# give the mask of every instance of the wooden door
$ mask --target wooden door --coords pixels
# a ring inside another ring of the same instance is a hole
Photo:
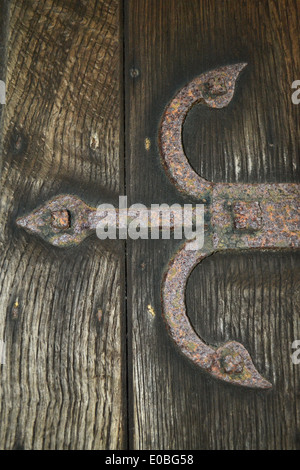
[[[28,212],[53,196],[63,193],[75,193],[91,204],[97,204],[103,198],[113,198],[123,190],[120,150],[122,130],[121,124],[122,98],[120,31],[120,4],[117,0],[95,2],[29,1],[9,1],[9,27],[7,43],[6,70],[7,94],[3,128],[1,220],[2,225],[1,314],[1,335],[6,345],[6,364],[1,366],[1,447],[33,449],[80,449],[123,448],[125,444],[125,390],[123,374],[124,365],[123,358],[124,251],[117,245],[107,248],[91,239],[77,247],[59,250],[17,229],[15,222],[17,215]]]
[[[273,385],[269,390],[250,389],[215,379],[185,358],[168,333],[162,314],[161,285],[167,265],[180,245],[180,240],[99,240],[94,234],[72,248],[58,248],[17,227],[15,220],[60,194],[74,194],[93,207],[105,201],[117,206],[119,195],[128,195],[128,204],[195,203],[194,199],[179,192],[166,174],[161,163],[158,135],[164,109],[178,90],[202,73],[228,64],[248,63],[232,101],[225,109],[215,110],[197,104],[189,113],[183,127],[184,149],[193,168],[208,181],[240,183],[299,183],[299,106],[292,101],[292,83],[299,78],[299,0],[128,0],[60,1],[10,0],[1,3],[1,75],[7,86],[6,103],[2,108],[1,285],[0,340],[5,342],[5,364],[1,364],[0,448],[51,449],[300,449],[300,366],[292,361],[292,344],[300,338],[300,287],[299,252],[294,250],[227,252],[211,255],[192,272],[186,290],[187,313],[194,328],[207,343],[217,345],[233,339],[245,345],[259,371]]]

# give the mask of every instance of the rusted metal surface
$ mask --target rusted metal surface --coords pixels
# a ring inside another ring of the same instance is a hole
[[[53,228],[55,228],[65,230],[69,228],[70,226],[70,215],[69,211],[64,209],[64,210],[53,211],[51,214],[51,224]]]
[[[210,228],[214,235],[214,250],[235,249],[249,249],[253,248],[268,249],[286,248],[297,249],[300,245],[300,184],[218,184],[214,186],[211,208],[211,223]]]
[[[247,350],[240,344],[234,341],[230,341],[218,348],[207,345],[196,333],[191,324],[186,313],[185,298],[186,283],[191,272],[198,263],[213,253],[213,251],[187,251],[184,245],[176,254],[170,263],[163,282],[162,289],[162,302],[165,320],[171,336],[183,354],[187,357],[194,363],[212,375],[227,382],[254,388],[270,388],[271,384],[258,373]]]
[[[234,227],[239,230],[259,230],[262,226],[262,212],[260,206],[258,202],[244,202],[239,201],[239,202],[234,203],[233,207],[234,219]]]
[[[17,225],[38,236],[55,246],[60,246],[64,247],[79,243],[91,233],[94,227],[91,227],[90,220],[91,215],[94,213],[95,209],[91,208],[78,197],[71,195],[60,195],[34,211],[28,215],[17,219]]]
[[[243,63],[222,67],[216,70],[207,72],[197,77],[178,92],[167,107],[164,113],[161,124],[159,134],[159,144],[161,152],[162,163],[169,177],[177,187],[181,191],[188,195],[204,201],[211,196],[211,192],[213,187],[213,183],[207,181],[196,173],[189,163],[184,151],[182,143],[182,127],[189,111],[195,104],[202,103],[213,108],[222,108],[228,105],[233,96],[237,77],[247,64]]]
[[[159,137],[162,162],[168,176],[180,191],[203,202],[208,202],[206,220],[210,220],[206,227],[204,248],[200,251],[186,251],[183,246],[176,254],[168,266],[162,286],[162,294],[163,314],[172,338],[185,356],[215,377],[234,384],[255,388],[270,388],[271,384],[258,373],[247,350],[239,343],[231,341],[218,348],[214,348],[206,344],[197,334],[190,323],[185,306],[185,294],[186,284],[190,273],[204,258],[218,251],[224,250],[269,249],[297,249],[300,245],[300,205],[299,194],[300,184],[233,184],[208,182],[192,169],[184,152],[182,141],[182,127],[187,114],[193,105],[200,102],[212,108],[221,108],[228,105],[232,98],[237,77],[246,64],[238,64],[220,68],[201,75],[180,90],[167,107],[162,119]]]
[[[168,176],[179,190],[205,204],[206,208],[205,243],[201,250],[186,250],[186,242],[178,251],[170,262],[165,274],[162,286],[162,296],[163,314],[172,338],[185,356],[213,376],[230,383],[255,388],[270,388],[271,384],[258,373],[247,350],[238,342],[230,341],[219,347],[208,346],[195,332],[189,320],[185,305],[185,293],[187,280],[191,272],[202,260],[216,252],[226,250],[269,249],[297,249],[300,245],[300,205],[298,184],[247,184],[213,183],[205,180],[192,169],[184,152],[182,141],[182,127],[187,114],[193,105],[200,102],[212,108],[221,108],[229,104],[233,96],[237,77],[246,65],[244,63],[224,67],[202,74],[180,90],[167,107],[162,119],[159,136],[161,159]],[[50,201],[30,214],[17,220],[17,224],[28,231],[38,235],[51,244],[62,247],[77,244],[94,231],[99,221],[105,218],[107,224],[115,224],[117,216],[120,228],[125,228],[135,218],[142,215],[140,210],[106,210],[102,212],[90,207],[77,197],[72,195],[62,195]],[[145,209],[149,229],[154,227],[163,228],[159,216],[149,218],[149,209]],[[183,222],[172,220],[171,229]]]
[[[18,226],[23,228],[29,232],[37,235],[52,245],[59,247],[66,247],[77,245],[94,232],[100,222],[105,220],[105,225],[109,228],[115,228],[119,230],[127,230],[128,226],[138,218],[141,225],[148,230],[164,230],[169,229],[173,231],[177,228],[182,228],[184,223],[184,215],[183,208],[171,211],[172,207],[165,208],[159,205],[159,209],[139,208],[133,208],[116,209],[113,207],[101,210],[89,206],[77,196],[71,195],[60,195],[49,201],[26,216],[18,218],[16,222]],[[191,214],[191,224],[195,223],[196,213],[196,209],[192,207]]]

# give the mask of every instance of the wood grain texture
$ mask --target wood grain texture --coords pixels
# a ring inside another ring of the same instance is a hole
[[[216,345],[231,339],[242,342],[250,352],[260,372],[275,385],[269,392],[249,390],[231,386],[212,379],[192,365],[174,346],[167,332],[161,316],[160,287],[164,269],[179,244],[174,241],[140,240],[128,243],[129,342],[131,351],[129,429],[133,430],[130,446],[137,449],[300,449],[300,367],[291,363],[292,342],[300,337],[299,309],[300,289],[299,253],[286,252],[214,255],[194,270],[188,284],[187,293],[188,314],[196,329],[206,341]],[[161,167],[157,143],[158,127],[165,107],[179,88],[204,71],[231,63],[245,62],[249,64],[241,78],[234,99],[228,108],[219,111],[206,109],[200,105],[190,112],[184,127],[184,146],[192,164],[202,176],[212,181],[269,182],[299,182],[299,109],[291,103],[291,84],[300,75],[299,28],[300,3],[296,0],[275,1],[271,0],[226,0],[221,2],[208,0],[131,0],[126,3],[126,88],[128,95],[125,111],[127,163],[127,189],[130,202],[156,203],[193,202],[178,194]]]
[[[9,19],[9,4],[8,0],[3,0],[0,5],[0,80],[5,83],[6,77],[6,50],[8,29]],[[2,120],[4,105],[0,103],[0,152],[1,150],[1,143],[3,119]]]
[[[123,310],[124,256],[119,244],[105,245],[92,236],[80,246],[69,250],[56,249],[16,228],[14,220],[60,193],[74,193],[93,205],[106,198],[114,200],[124,184],[120,178],[120,162],[122,158],[122,122],[120,22],[120,2],[116,0],[71,0],[67,2],[59,0],[11,0],[7,66],[7,99],[3,133],[1,200],[0,339],[6,341],[6,364],[1,366],[0,405],[0,448],[8,449],[121,449],[126,443],[124,368],[122,359],[124,342],[121,314]]]

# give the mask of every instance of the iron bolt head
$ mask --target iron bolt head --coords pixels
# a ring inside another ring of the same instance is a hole
[[[249,230],[253,231],[260,230],[262,226],[262,212],[260,206],[258,202],[250,202],[240,201],[234,203],[233,208],[234,223],[234,227],[239,230]]]
[[[133,68],[130,69],[130,76],[133,78],[137,78],[140,74],[140,73],[138,69],[133,67]]]
[[[223,367],[224,371],[228,374],[237,374],[242,372],[244,367],[244,362],[242,358],[239,354],[232,356],[234,355],[228,354],[223,360]]]
[[[64,230],[68,229],[70,226],[70,215],[68,211],[69,210],[64,209],[63,210],[59,210],[51,212],[51,223],[52,227],[57,229]]]
[[[227,93],[227,87],[225,81],[222,77],[217,77],[213,78],[210,78],[206,83],[205,81],[204,86],[205,94],[206,94],[211,97],[214,97],[223,95]]]

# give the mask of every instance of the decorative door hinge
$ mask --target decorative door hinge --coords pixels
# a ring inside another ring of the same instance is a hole
[[[201,250],[185,250],[185,243],[173,257],[164,276],[162,284],[162,296],[163,314],[172,338],[185,356],[212,375],[229,383],[255,388],[270,388],[271,384],[258,373],[247,350],[239,342],[231,341],[217,348],[205,344],[192,327],[187,315],[185,304],[185,291],[188,278],[195,266],[208,256],[218,251],[256,249],[295,249],[300,247],[300,217],[299,184],[246,184],[212,183],[199,176],[191,167],[185,154],[182,143],[182,127],[188,112],[193,105],[200,102],[212,108],[221,108],[227,106],[233,97],[236,80],[246,64],[237,64],[220,68],[203,74],[196,78],[178,92],[167,107],[162,118],[159,134],[159,143],[162,163],[170,179],[180,191],[206,204],[205,244]],[[79,243],[95,229],[102,215],[75,196],[65,195],[56,198],[27,216],[18,219],[16,224],[39,235],[53,245],[66,246]],[[128,214],[129,219],[136,217],[136,211]]]
[[[59,195],[28,215],[17,219],[17,225],[38,236],[52,245],[60,247],[66,247],[78,244],[95,231],[101,222],[103,221],[108,230],[117,228],[124,233],[133,221],[137,219],[146,220],[146,229],[153,231],[166,229],[173,230],[184,227],[185,219],[184,207],[176,210],[175,218],[170,206],[165,207],[159,206],[157,210],[150,208],[139,209],[134,207],[117,209],[108,207],[101,209],[101,207],[95,208],[89,206],[76,196],[72,195]],[[195,223],[197,215],[197,208],[191,207],[189,212],[191,227]]]

